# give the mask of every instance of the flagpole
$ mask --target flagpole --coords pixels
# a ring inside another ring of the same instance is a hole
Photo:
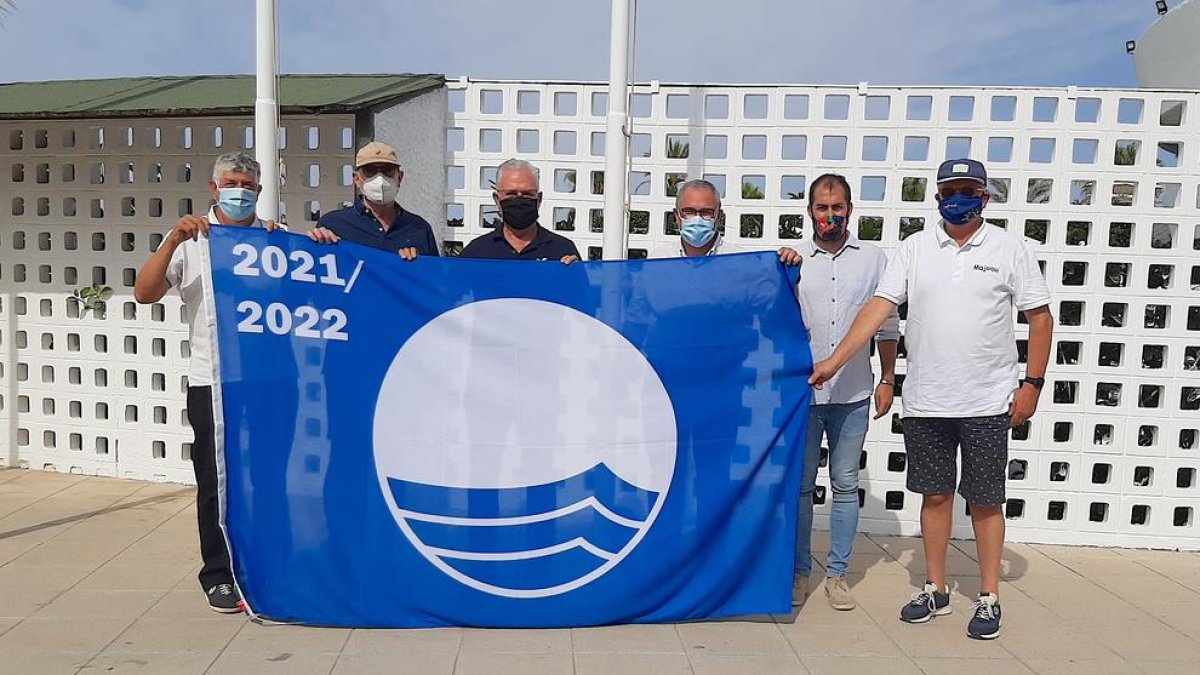
[[[278,150],[277,37],[276,14],[276,0],[256,0],[256,89],[255,112],[255,156],[261,167],[260,182],[263,187],[258,200],[257,211],[260,218],[279,221],[280,173]]]
[[[628,246],[628,232],[625,207],[627,184],[626,170],[627,160],[627,146],[626,127],[628,119],[628,74],[630,10],[631,0],[612,0],[608,103],[605,145],[603,256],[605,260],[626,259]]]

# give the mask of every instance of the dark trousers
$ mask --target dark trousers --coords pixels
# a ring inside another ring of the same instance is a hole
[[[187,398],[188,417],[195,437],[192,447],[192,460],[197,486],[197,516],[203,565],[199,574],[200,585],[206,590],[217,584],[233,582],[229,552],[220,525],[218,486],[211,387],[188,387]]]

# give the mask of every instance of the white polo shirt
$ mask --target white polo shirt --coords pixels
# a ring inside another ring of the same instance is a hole
[[[682,240],[681,238],[671,243],[657,245],[648,251],[648,258],[655,259],[686,257],[686,253],[683,248]],[[708,256],[722,254],[753,252],[755,250],[735,244],[727,243],[722,234],[717,234],[712,248],[704,255]]]
[[[216,319],[210,313],[204,290],[204,274],[209,263],[208,242],[202,235],[195,240],[187,240],[177,247],[167,267],[166,278],[170,286],[178,288],[184,305],[184,312],[189,328],[190,353],[188,375],[188,386],[211,386],[214,382],[212,355]],[[219,224],[211,207],[207,217],[209,224]],[[249,227],[264,227],[263,221],[257,218]]]
[[[920,417],[966,417],[1004,414],[1020,378],[1012,309],[1024,311],[1050,304],[1049,290],[1032,251],[1024,241],[1002,229],[984,224],[962,248],[946,233],[940,220],[936,227],[915,234],[903,241],[894,253],[874,294],[897,304],[908,302],[906,337],[908,367],[902,393],[904,415]]]
[[[849,234],[841,249],[831,254],[809,240],[796,248],[803,257],[799,286],[799,297],[805,322],[809,332],[810,345],[814,362],[827,358],[846,335],[860,309],[871,299],[887,265],[887,256],[878,248]],[[862,401],[872,394],[874,387],[869,348],[865,345],[839,372],[819,389],[813,389],[813,404],[847,404]],[[893,310],[876,335],[876,341],[899,340],[898,314]]]

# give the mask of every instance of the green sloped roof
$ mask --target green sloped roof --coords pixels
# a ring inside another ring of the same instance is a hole
[[[244,115],[253,113],[256,90],[253,75],[225,76],[155,77],[9,83],[0,85],[0,119],[92,118],[209,115]],[[431,74],[403,74],[399,75],[281,75],[279,83],[279,102],[281,113],[343,113],[354,112],[442,87],[445,77]]]

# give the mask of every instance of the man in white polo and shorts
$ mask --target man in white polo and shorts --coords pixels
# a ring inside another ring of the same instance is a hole
[[[902,621],[919,624],[951,612],[946,575],[946,555],[953,522],[955,487],[969,505],[977,546],[981,585],[966,634],[975,639],[996,639],[1000,631],[999,579],[1005,527],[1003,512],[1009,429],[1024,423],[1034,414],[1048,363],[1053,327],[1048,288],[1033,253],[1023,240],[998,227],[985,224],[981,214],[989,199],[985,166],[972,159],[954,159],[940,165],[937,183],[941,220],[936,227],[910,236],[895,251],[871,301],[860,311],[848,333],[829,358],[815,364],[810,382],[820,388],[868,342],[893,309],[907,301],[907,373],[902,390],[908,490],[923,494],[921,517],[927,582],[901,611]],[[1013,308],[1023,313],[1029,324],[1028,355],[1024,379],[1020,373],[1013,322]],[[961,447],[962,475],[956,465]]]

